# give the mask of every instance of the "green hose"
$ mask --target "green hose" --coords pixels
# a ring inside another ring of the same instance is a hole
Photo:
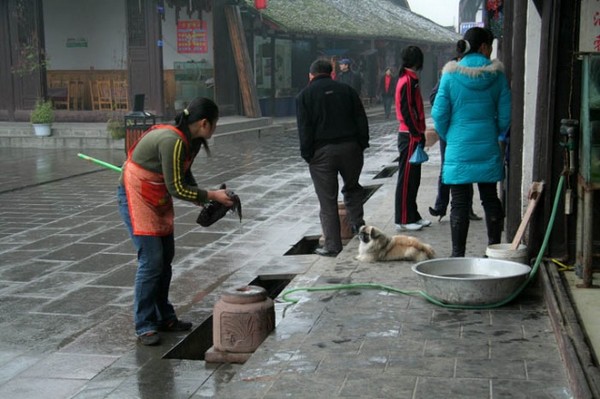
[[[441,307],[453,309],[481,310],[494,308],[502,306],[514,300],[526,287],[535,276],[538,270],[547,247],[554,223],[565,178],[564,175],[561,175],[558,184],[549,222],[545,234],[543,242],[531,271],[525,282],[513,293],[505,299],[495,303],[483,305],[470,305],[448,304],[438,300],[430,296],[422,290],[402,290],[389,286],[373,283],[358,283],[326,286],[304,287],[300,287],[288,290],[283,293],[281,299],[286,302],[296,303],[300,300],[287,297],[292,293],[300,291],[312,292],[319,291],[333,291],[351,289],[374,289],[407,295],[420,295],[428,301]]]

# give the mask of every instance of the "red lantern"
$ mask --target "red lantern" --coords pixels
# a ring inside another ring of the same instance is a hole
[[[254,3],[255,7],[257,10],[266,9],[268,4],[268,0],[254,0]]]

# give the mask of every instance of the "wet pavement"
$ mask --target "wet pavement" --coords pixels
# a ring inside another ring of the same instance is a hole
[[[76,158],[77,150],[0,149],[0,203],[0,397],[13,398],[313,398],[570,398],[571,393],[540,285],[532,284],[512,304],[493,310],[450,310],[433,305],[418,297],[371,290],[348,290],[293,293],[299,304],[276,301],[276,328],[245,364],[208,364],[188,353],[204,344],[197,339],[174,356],[167,354],[185,339],[196,335],[223,290],[248,284],[256,278],[292,279],[286,289],[347,283],[380,283],[408,291],[420,288],[410,262],[360,263],[354,260],[359,243],[353,239],[337,258],[322,258],[315,255],[283,255],[303,237],[320,235],[318,207],[306,165],[299,155],[295,131],[215,142],[211,158],[201,155],[192,166],[199,185],[212,188],[225,181],[243,200],[243,223],[231,214],[207,229],[194,223],[200,208],[176,201],[176,255],[170,296],[180,317],[193,321],[198,328],[192,332],[163,334],[162,346],[140,347],[135,341],[131,312],[135,251],[119,218],[115,198],[117,174]],[[365,220],[390,234],[394,232],[393,205],[396,177],[373,178],[397,158],[395,122],[371,118],[371,148],[367,151],[361,183],[376,190],[365,205]],[[439,164],[439,146],[430,149],[430,161],[424,165],[418,204],[423,217],[434,201]],[[439,257],[450,255],[450,233],[448,217],[412,234],[433,245]],[[486,247],[484,221],[471,222],[467,256],[483,256]],[[90,150],[86,154],[117,164],[123,160],[123,150]],[[475,213],[484,214],[478,204]]]

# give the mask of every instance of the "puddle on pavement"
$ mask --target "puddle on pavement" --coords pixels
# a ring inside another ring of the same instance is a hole
[[[162,359],[176,359],[199,360],[204,360],[205,354],[213,345],[213,316],[211,315],[206,319],[180,342],[164,355]],[[264,288],[271,299],[275,299],[285,288],[291,281],[295,275],[291,274],[286,274],[282,275],[274,275],[258,276],[247,285],[255,285]]]
[[[398,171],[399,167],[400,166],[395,165],[393,166],[389,166],[385,167],[378,173],[374,176],[374,179],[378,179],[391,177],[392,176]]]

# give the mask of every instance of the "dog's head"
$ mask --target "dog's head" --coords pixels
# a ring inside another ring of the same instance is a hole
[[[365,244],[367,244],[372,241],[377,239],[383,235],[381,231],[379,231],[376,227],[372,226],[361,226],[358,233],[358,237],[359,241]]]

